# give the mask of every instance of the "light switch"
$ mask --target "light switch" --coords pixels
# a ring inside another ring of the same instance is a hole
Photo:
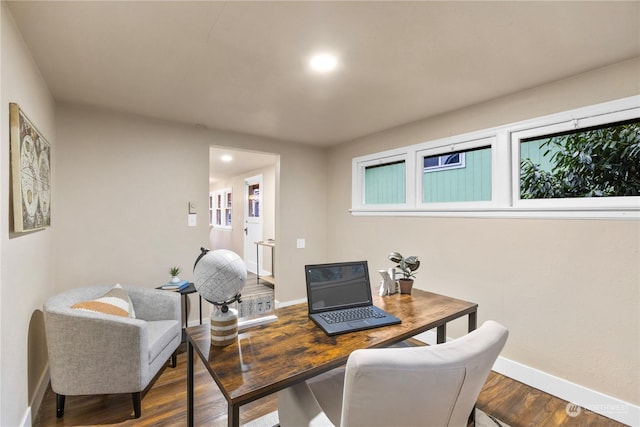
[[[195,214],[189,214],[188,217],[188,226],[193,227],[197,226],[197,215]]]
[[[296,243],[296,247],[299,249],[305,248],[306,244],[306,240],[303,238],[299,238]]]

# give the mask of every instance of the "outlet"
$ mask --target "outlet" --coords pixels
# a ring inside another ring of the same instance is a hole
[[[296,247],[299,249],[301,249],[305,248],[306,244],[306,240],[303,238],[298,238],[296,243]]]

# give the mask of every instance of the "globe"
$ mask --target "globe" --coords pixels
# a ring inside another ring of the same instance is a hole
[[[235,253],[229,250],[222,249],[209,251],[202,249],[202,253],[198,258],[194,266],[194,284],[196,289],[203,298],[214,305],[226,305],[235,301],[239,295],[245,284],[247,275],[247,269],[243,260]]]

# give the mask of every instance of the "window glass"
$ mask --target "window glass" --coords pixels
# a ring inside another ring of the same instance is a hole
[[[612,124],[522,140],[520,144],[520,199],[575,198],[593,197],[636,196],[640,195],[640,119]]]
[[[364,175],[365,195],[364,199],[366,204],[400,204],[405,203],[406,181],[406,171],[405,160],[400,161],[369,166],[365,167]]]
[[[459,152],[443,155],[439,155],[427,157],[424,158],[423,167],[424,165],[424,172],[429,172],[437,170],[459,168],[464,166],[465,156],[464,152]]]
[[[491,192],[492,182],[491,147],[481,147],[449,154],[424,157],[423,162],[424,167],[422,177],[423,203],[456,202],[483,201],[490,201],[492,196]]]
[[[221,228],[232,229],[232,193],[231,188],[210,192],[210,225],[216,228]]]
[[[260,183],[255,183],[257,184],[252,184],[247,186],[248,195],[247,193],[248,199],[248,216],[252,218],[260,218]]]

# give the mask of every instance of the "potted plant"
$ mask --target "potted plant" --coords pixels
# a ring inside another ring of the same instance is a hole
[[[180,267],[171,267],[169,271],[170,275],[172,276],[171,283],[176,283],[180,281],[180,278],[177,276],[179,275],[181,271]]]
[[[420,260],[415,256],[403,257],[399,252],[392,252],[388,257],[388,259],[397,264],[396,268],[400,269],[402,276],[398,281],[401,294],[410,294],[413,286],[413,278],[415,278],[415,271],[420,267]]]

